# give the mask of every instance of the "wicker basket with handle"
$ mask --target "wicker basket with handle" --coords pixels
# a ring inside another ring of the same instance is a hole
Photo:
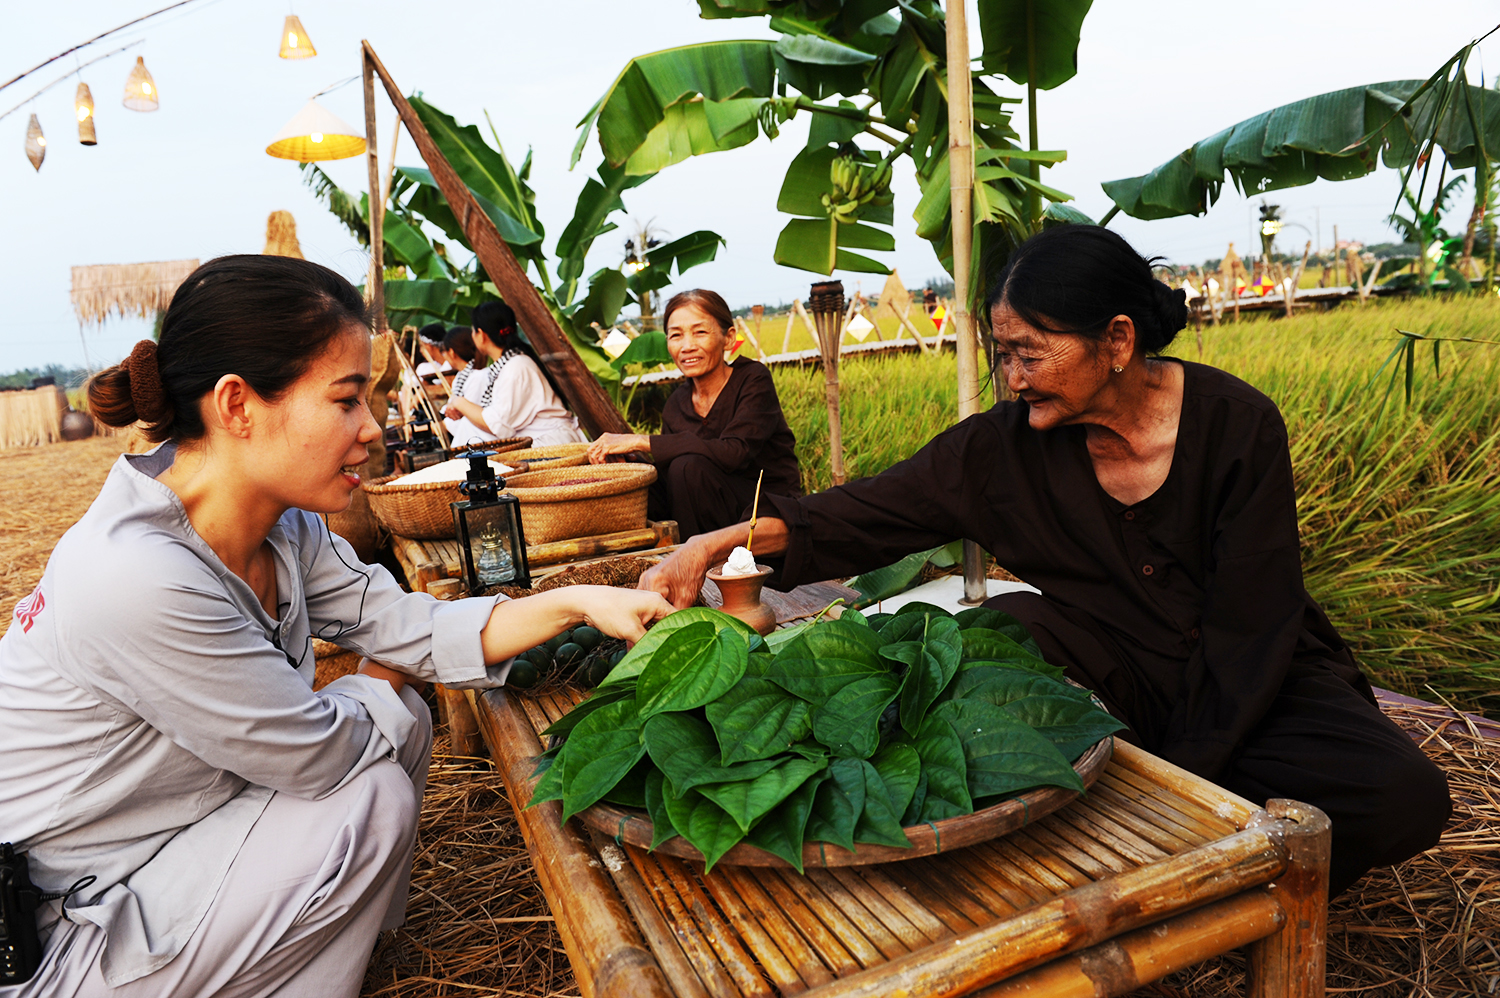
[[[657,477],[654,466],[634,462],[566,468],[549,468],[508,477],[506,490],[519,500],[527,545],[541,544],[556,540],[591,536],[640,528],[646,524],[647,490]]]

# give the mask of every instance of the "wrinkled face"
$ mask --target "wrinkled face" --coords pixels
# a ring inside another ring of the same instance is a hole
[[[1086,420],[1095,413],[1098,396],[1108,383],[1111,368],[1107,354],[1084,336],[1061,333],[1049,333],[1028,323],[1002,303],[993,308],[991,314],[992,334],[996,343],[998,365],[1008,387],[1029,405],[1029,425],[1038,431]]]
[[[368,446],[383,432],[365,404],[370,373],[370,333],[361,326],[353,326],[333,340],[279,401],[267,410],[268,417],[256,439],[256,471],[263,487],[285,506],[321,513],[345,511],[361,481],[357,468],[369,458]]]
[[[686,377],[697,378],[707,375],[723,364],[723,355],[729,344],[728,332],[696,305],[689,304],[677,308],[672,312],[667,325],[666,333],[668,350],[674,362]]]

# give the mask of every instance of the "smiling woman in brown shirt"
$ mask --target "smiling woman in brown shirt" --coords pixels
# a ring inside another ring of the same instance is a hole
[[[784,554],[781,585],[853,575],[952,539],[971,537],[1043,594],[1009,593],[986,604],[1013,614],[1031,630],[1046,658],[1095,691],[1130,728],[1125,738],[1255,801],[1285,796],[1321,807],[1333,819],[1332,892],[1340,892],[1373,866],[1398,862],[1434,844],[1450,812],[1445,778],[1381,712],[1351,653],[1303,584],[1292,472],[1286,428],[1273,402],[1247,384],[1215,368],[1156,356],[1187,321],[1183,297],[1152,278],[1149,265],[1120,237],[1100,227],[1070,225],[1046,231],[1021,245],[991,284],[989,307],[999,366],[1018,401],[1001,403],[939,435],[911,458],[876,476],[798,500],[772,498],[754,533],[757,556]],[[746,526],[739,524],[695,540],[641,580],[681,606],[696,595],[704,570],[745,540]]]
[[[684,539],[735,523],[752,503],[757,480],[764,471],[762,494],[794,497],[801,494],[800,469],[795,452],[795,438],[785,420],[770,372],[764,365],[743,357],[729,364],[723,358],[733,339],[734,322],[726,302],[715,291],[690,290],[671,297],[663,316],[669,353],[688,381],[670,396],[663,410],[663,434],[602,434],[587,452],[592,463],[602,463],[611,455],[649,451],[659,474],[650,494],[650,517],[676,520]]]

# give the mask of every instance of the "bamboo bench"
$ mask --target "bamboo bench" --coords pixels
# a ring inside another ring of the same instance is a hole
[[[1251,996],[1322,996],[1330,822],[1320,811],[1291,801],[1271,801],[1264,810],[1133,746],[1117,742],[1113,760],[1087,796],[1009,836],[927,858],[868,866],[806,870],[719,866],[711,875],[671,856],[652,854],[586,830],[575,818],[564,825],[557,800],[528,811],[540,732],[584,695],[566,690],[524,697],[498,690],[470,696],[484,740],[501,772],[583,998],[854,998],[979,995],[985,998],[1117,995],[1228,950],[1248,946]]]

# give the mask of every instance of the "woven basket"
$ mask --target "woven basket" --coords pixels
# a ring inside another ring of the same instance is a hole
[[[513,476],[507,479],[507,491],[520,500],[523,525],[528,546],[557,540],[591,536],[641,528],[646,525],[647,491],[657,476],[653,465],[622,463],[569,468],[551,468]]]
[[[514,465],[518,462],[525,462],[531,470],[547,470],[580,466],[587,463],[588,443],[569,443],[538,447],[528,447],[507,452],[505,463]]]
[[[450,449],[453,457],[461,457],[471,451],[491,451],[497,454],[509,452],[531,447],[532,437],[519,437],[503,438],[491,441],[480,441]],[[514,461],[504,461],[503,463],[514,465]]]
[[[460,489],[460,481],[440,482],[409,485],[392,485],[402,474],[379,478],[362,484],[373,513],[382,526],[395,535],[422,540],[452,539],[455,534],[450,504],[464,499]]]

